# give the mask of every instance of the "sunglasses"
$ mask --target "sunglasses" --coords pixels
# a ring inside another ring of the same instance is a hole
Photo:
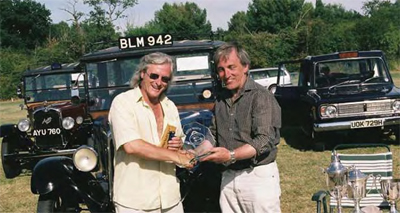
[[[153,73],[147,74],[149,73],[145,72],[149,77],[150,79],[155,80],[159,79],[160,75],[156,74],[157,73]],[[168,82],[172,79],[169,77],[165,76],[161,76],[161,81],[165,83],[170,83]]]

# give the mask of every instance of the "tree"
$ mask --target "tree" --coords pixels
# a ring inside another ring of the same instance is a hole
[[[236,13],[231,17],[230,22],[228,22],[228,29],[230,32],[243,33],[249,33],[250,31],[248,28],[248,20],[246,12],[240,11]]]
[[[248,17],[248,22],[249,28],[251,32],[267,32],[275,34],[282,30],[289,28],[294,28],[298,20],[301,15],[304,0],[282,0],[278,1],[274,0],[254,0],[249,6],[247,13]]]
[[[22,72],[29,68],[33,63],[32,58],[23,52],[13,49],[9,48],[3,48],[0,52],[0,83],[1,87],[0,88],[0,100],[9,99],[16,96],[16,89],[20,79]]]
[[[176,39],[193,39],[206,38],[210,36],[211,30],[211,23],[207,19],[207,13],[205,9],[201,10],[195,3],[186,2],[185,4],[181,3],[179,4],[173,3],[172,5],[165,2],[161,10],[155,12],[155,19],[151,23],[158,27],[162,32],[166,33],[170,33],[174,35]]]
[[[387,0],[373,0],[373,1],[365,3],[363,8],[365,12],[366,16],[364,16],[362,20],[358,21],[356,25],[356,30],[358,33],[358,40],[362,49],[379,49],[383,51],[390,56],[400,56],[400,1],[397,0],[394,4]]]
[[[138,3],[138,0],[84,0],[84,4],[88,4],[89,6],[93,7],[94,11],[93,15],[94,14],[102,14],[105,16],[106,20],[112,23],[113,22],[121,18],[125,18],[127,16],[123,14],[128,8],[133,7]],[[105,5],[106,9],[103,9],[102,5]]]
[[[46,40],[52,20],[50,18],[51,12],[41,4],[31,0],[0,0],[0,38],[2,47],[10,47],[18,49],[29,49],[31,50],[38,46],[42,45]]]

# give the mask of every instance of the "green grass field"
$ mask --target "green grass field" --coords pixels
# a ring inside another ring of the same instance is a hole
[[[301,148],[301,144],[305,141],[298,135],[296,131],[288,130],[282,132],[282,136],[278,154],[277,162],[279,167],[280,173],[282,194],[281,199],[281,207],[283,213],[307,213],[316,212],[316,206],[311,200],[312,193],[324,188],[324,175],[321,168],[329,167],[331,151],[329,150],[318,152]],[[13,179],[5,179],[3,171],[0,167],[0,212],[35,212],[38,196],[31,193],[30,188],[30,175],[26,174]],[[15,123],[20,119],[26,116],[25,111],[21,111],[19,104],[23,103],[20,101],[13,102],[7,101],[5,102],[0,102],[0,124],[11,123]],[[394,156],[394,178],[400,178],[400,140],[392,137],[384,142],[389,144]],[[400,85],[400,72],[395,73],[396,79],[396,85]],[[333,138],[333,143],[340,143],[344,138]]]

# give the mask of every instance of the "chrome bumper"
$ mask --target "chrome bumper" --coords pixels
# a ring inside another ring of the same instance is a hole
[[[315,132],[331,131],[340,130],[350,130],[351,128],[351,122],[358,121],[360,120],[351,120],[349,121],[334,122],[328,123],[315,123],[313,128]],[[391,117],[383,118],[384,121],[383,126],[379,126],[381,127],[393,125],[400,125],[400,116],[394,116],[396,117]],[[364,127],[367,128],[371,128],[369,127]]]

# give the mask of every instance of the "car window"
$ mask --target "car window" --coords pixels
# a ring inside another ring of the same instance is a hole
[[[267,78],[269,77],[267,71],[252,71],[254,72],[250,72],[250,77],[255,80]]]

